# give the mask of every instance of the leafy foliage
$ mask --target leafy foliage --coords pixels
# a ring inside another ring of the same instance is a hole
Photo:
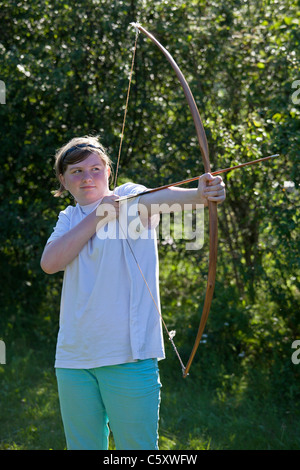
[[[170,0],[129,2],[37,0],[18,2],[2,0],[0,14],[2,30],[0,49],[1,71],[0,79],[6,84],[6,104],[0,106],[1,130],[1,234],[0,255],[1,301],[0,336],[7,341],[23,338],[32,343],[54,345],[57,330],[61,276],[46,277],[40,270],[39,261],[44,245],[55,223],[58,211],[71,202],[69,198],[55,199],[50,194],[57,185],[52,167],[55,150],[73,136],[98,133],[114,160],[118,151],[134,37],[129,22],[139,21],[167,47],[186,76],[199,107],[208,138],[213,169],[222,168],[278,152],[281,156],[271,162],[226,174],[227,200],[219,209],[220,240],[216,291],[205,337],[198,354],[207,367],[194,369],[219,385],[237,369],[241,375],[261,367],[265,369],[271,387],[285,384],[282,393],[287,397],[295,393],[294,381],[299,380],[299,371],[290,361],[292,341],[299,338],[299,239],[297,228],[299,213],[299,103],[293,84],[299,78],[299,14],[297,1],[236,1],[219,2]],[[185,178],[203,171],[193,123],[182,92],[169,65],[156,47],[144,37],[139,37],[120,168],[120,182],[130,179],[150,187]],[[197,328],[201,311],[207,270],[207,233],[206,243],[201,251],[186,251],[182,242],[160,243],[162,304],[167,323],[176,328],[179,345],[187,358]],[[215,367],[208,374],[207,369],[212,362]]]

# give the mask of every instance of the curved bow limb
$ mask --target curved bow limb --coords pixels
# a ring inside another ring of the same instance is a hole
[[[209,313],[213,296],[215,283],[217,258],[218,232],[217,203],[209,201],[208,205],[209,213],[209,234],[210,238],[209,259],[209,264],[207,284],[204,304],[201,318],[195,342],[187,364],[183,372],[184,379],[188,375],[190,368],[198,347],[205,327]],[[156,38],[138,23],[131,23],[135,28],[144,33],[147,37],[153,41],[164,54],[174,70],[181,84],[191,112],[194,122],[205,171],[207,173],[211,172],[207,139],[198,109],[191,91],[182,73],[177,64],[171,55],[159,42]]]
[[[217,203],[209,201],[209,224],[210,242],[209,263],[208,276],[205,299],[201,318],[197,334],[194,345],[187,364],[184,371],[183,377],[186,378],[187,376],[198,347],[201,340],[202,336],[208,317],[213,296],[214,291],[216,274],[217,258],[218,236],[217,204]]]

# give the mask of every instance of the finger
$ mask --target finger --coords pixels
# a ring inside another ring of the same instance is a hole
[[[221,185],[217,185],[219,186],[209,186],[205,188],[204,193],[206,195],[221,195],[225,193],[225,187]]]
[[[212,178],[208,183],[209,186],[214,186],[220,184],[220,185],[224,184],[222,178],[219,176],[214,176],[216,177],[212,177]]]
[[[223,191],[223,187],[220,185],[209,185],[211,186],[206,186],[204,191],[208,192],[217,191]]]
[[[201,175],[200,179],[203,181],[211,181],[215,178],[212,174],[211,176],[211,173],[203,173],[205,174]]]
[[[222,190],[214,191],[210,191],[210,193],[207,189],[207,192],[205,196],[208,200],[215,200],[213,201],[225,200],[226,196],[226,193],[225,188],[220,189]]]
[[[209,196],[211,197],[207,197],[207,200],[212,202],[216,202],[219,203],[224,201],[225,200],[225,196]]]

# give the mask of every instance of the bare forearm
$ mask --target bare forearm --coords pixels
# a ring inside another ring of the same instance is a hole
[[[99,217],[96,216],[96,211],[94,211],[83,219],[80,223],[58,239],[53,241],[45,247],[41,260],[41,268],[48,274],[53,274],[64,269],[77,256],[84,246],[96,231],[97,225],[99,221]]]
[[[166,189],[141,196],[139,202],[139,208],[141,212],[146,209],[149,214],[173,212],[174,209],[179,211],[184,210],[188,204],[191,208],[195,208],[196,204],[200,204],[207,205],[207,201],[199,195],[198,189],[186,189],[171,187]]]
[[[148,210],[148,214],[165,213],[180,211],[187,209],[195,208],[200,204],[207,206],[209,201],[220,203],[224,201],[226,196],[225,189],[225,184],[220,176],[213,176],[209,173],[206,173],[199,177],[198,188],[194,189],[184,189],[176,187],[172,187],[159,191],[146,194],[140,197],[139,206],[140,212],[145,214]]]
[[[53,274],[59,271],[64,270],[67,265],[74,260],[88,241],[100,228],[119,216],[119,205],[117,201],[118,197],[112,194],[102,198],[101,202],[95,210],[85,217],[82,221],[58,239],[46,245],[41,260],[41,266],[44,271],[49,274]]]

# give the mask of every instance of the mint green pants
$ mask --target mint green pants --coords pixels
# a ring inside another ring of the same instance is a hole
[[[113,366],[108,366],[91,369],[68,369],[56,368],[60,406],[68,450],[108,450],[109,429],[112,431],[117,450],[158,450],[158,428],[160,397],[160,383],[157,359],[148,359],[135,362]]]

